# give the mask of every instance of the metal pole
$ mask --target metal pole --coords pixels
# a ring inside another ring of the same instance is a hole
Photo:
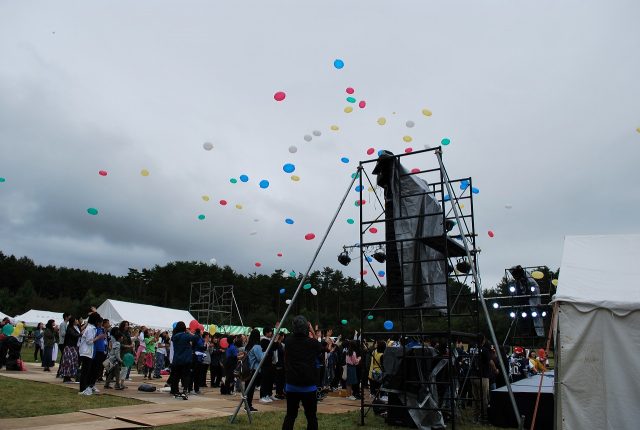
[[[233,299],[236,309],[237,310],[241,325],[241,326],[245,327],[244,326],[242,319],[235,296],[233,289],[232,291],[232,295]]]
[[[340,212],[347,198],[356,179],[360,175],[354,175],[322,239],[318,246],[310,264],[309,265],[305,274],[301,279],[292,298],[290,303],[286,309],[284,314],[280,320],[280,328],[288,316],[303,286],[303,284],[310,272]],[[272,337],[268,346],[257,368],[248,384],[238,405],[234,413],[228,421],[233,424],[243,404],[246,400],[247,393],[253,385],[264,362],[278,334],[278,330],[274,330]],[[246,410],[250,420],[251,420],[251,414],[250,410]]]
[[[452,187],[447,173],[442,160],[442,149],[438,148],[435,152],[441,170],[443,174],[445,184],[452,202],[452,206],[459,232],[462,238],[466,254],[469,262],[473,261],[468,245],[467,241],[462,231],[460,214]],[[479,298],[487,323],[492,341],[494,345],[499,346],[492,324],[483,294],[481,285],[477,274],[475,265],[471,263],[471,268]],[[523,429],[523,421],[520,415],[504,363],[502,357],[501,351],[497,351],[497,356],[500,368],[504,376],[512,407],[515,414],[519,429]]]

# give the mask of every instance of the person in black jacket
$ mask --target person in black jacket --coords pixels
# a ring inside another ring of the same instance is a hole
[[[285,366],[287,401],[287,412],[281,430],[292,430],[297,417],[299,404],[302,403],[307,421],[307,430],[318,430],[318,423],[316,414],[317,408],[316,387],[316,358],[321,352],[322,346],[315,338],[313,328],[303,315],[293,318],[293,334],[287,337],[285,344]]]

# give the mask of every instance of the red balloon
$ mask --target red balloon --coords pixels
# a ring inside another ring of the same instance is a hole
[[[366,275],[368,273],[367,270],[363,270],[361,273],[361,275]]]
[[[411,173],[419,173],[420,171],[420,169],[418,168],[413,168],[412,170],[411,168]]]
[[[278,258],[279,257],[282,257],[284,255],[281,253],[277,253]]]
[[[259,262],[256,262],[255,265],[256,267],[260,267],[263,265]]]
[[[226,337],[222,337],[219,343],[219,344],[221,348],[225,349],[229,347],[229,345],[228,341]]]
[[[107,174],[107,171],[103,170],[100,170],[99,173],[100,176],[107,176],[108,172]]]
[[[348,94],[352,94],[354,93],[354,89],[350,87],[349,86],[346,90],[346,91]]]
[[[311,233],[309,233],[305,235],[305,239],[308,240],[313,240],[315,238],[315,234]]]
[[[369,229],[370,233],[375,234],[378,232],[378,229],[374,227],[372,227]]]
[[[359,107],[361,108],[365,108],[366,106],[366,101],[363,100],[359,102]]]
[[[488,236],[492,238],[494,237],[494,232],[490,230],[488,232]]]
[[[370,155],[374,154],[375,150],[374,148],[369,148],[366,153],[368,154],[366,155]]]
[[[284,100],[286,98],[286,94],[284,92],[280,91],[274,94],[274,99],[279,102]]]
[[[406,148],[404,151],[405,153],[409,153],[413,152],[413,149],[410,147]]]
[[[225,200],[223,199],[219,201],[219,204],[223,206],[227,205],[228,202]]]
[[[198,321],[196,320],[192,320],[189,324],[189,330],[192,332],[194,332],[200,325]]]

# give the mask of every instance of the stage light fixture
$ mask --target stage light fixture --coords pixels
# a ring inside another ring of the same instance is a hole
[[[531,314],[531,316],[535,318],[536,317],[538,316],[537,312],[535,311],[534,310]]]
[[[498,309],[499,308],[499,304],[496,302],[493,303],[493,308],[496,309]]]
[[[385,251],[381,248],[380,248],[373,253],[373,257],[376,261],[380,263],[384,263],[386,260],[386,255]]]
[[[548,312],[544,311],[541,313],[542,317],[546,317],[547,313]]]
[[[460,259],[456,264],[456,269],[460,272],[466,274],[468,274],[471,270],[471,266],[466,260],[462,259]]]
[[[515,293],[516,289],[515,286],[511,286],[510,285],[509,290],[511,293]]]
[[[345,249],[343,252],[338,255],[338,262],[341,264],[345,266],[348,266],[351,261],[351,259],[349,255]]]
[[[449,232],[453,229],[456,224],[456,222],[452,220],[448,219],[446,220],[445,221],[445,228],[447,232]]]
[[[532,287],[530,287],[531,292],[535,292],[535,288],[536,289],[533,285]]]
[[[527,317],[527,313],[526,312],[522,312],[521,314],[522,318],[526,318]]]
[[[512,311],[511,313],[510,311],[510,316],[511,318],[515,318],[516,317],[516,313]]]

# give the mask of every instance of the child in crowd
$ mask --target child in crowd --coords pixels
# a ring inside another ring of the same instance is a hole
[[[155,365],[154,370],[154,378],[157,379],[162,378],[160,373],[164,368],[165,358],[167,343],[166,336],[167,338],[167,332],[163,332],[159,337],[156,343]]]
[[[144,357],[144,366],[143,379],[152,379],[152,372],[154,368],[154,357],[156,352],[156,348],[157,338],[153,331],[149,330],[144,330],[144,344],[145,348]]]
[[[107,371],[104,389],[111,389],[110,383],[113,378],[115,381],[115,390],[123,390],[123,385],[121,385],[121,378],[120,376],[122,368],[121,347],[122,334],[117,330],[113,330],[111,334],[111,346],[107,358],[112,365],[111,369]]]

